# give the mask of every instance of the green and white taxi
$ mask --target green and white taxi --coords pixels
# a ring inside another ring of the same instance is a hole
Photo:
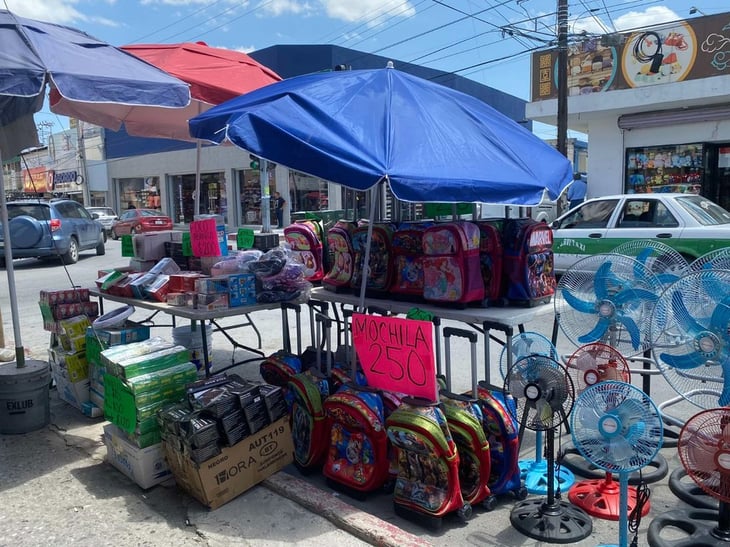
[[[588,200],[558,218],[551,224],[554,234],[555,271],[559,274],[563,273],[577,261],[589,255],[608,253],[624,242],[636,239],[655,239],[674,248],[690,262],[709,251],[724,247],[730,247],[730,213],[709,199],[693,194],[629,194],[606,196]]]

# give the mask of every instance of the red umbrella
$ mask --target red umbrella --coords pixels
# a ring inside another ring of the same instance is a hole
[[[157,67],[189,84],[192,101],[186,109],[161,109],[151,117],[148,112],[136,119],[125,121],[125,127],[128,133],[139,136],[170,138],[180,140],[196,140],[189,135],[188,120],[211,107],[248,92],[281,80],[280,76],[244,53],[236,51],[211,47],[202,42],[195,43],[163,44],[142,44],[122,46],[121,49]]]
[[[211,47],[202,42],[170,44],[139,44],[122,46],[121,49],[176,77],[190,85],[191,103],[187,108],[169,109],[139,110],[139,115],[131,111],[125,118],[125,130],[132,135],[147,137],[160,137],[178,140],[197,141],[189,133],[188,120],[216,105],[269,84],[282,80],[278,74],[242,52]],[[199,213],[200,178],[199,167],[200,141],[198,141],[196,168],[195,214]],[[70,116],[76,115],[68,108],[64,113]]]

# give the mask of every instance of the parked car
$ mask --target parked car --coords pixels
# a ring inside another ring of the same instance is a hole
[[[632,239],[656,239],[674,248],[690,262],[696,258],[712,250],[730,246],[730,212],[708,199],[698,195],[673,193],[658,194],[628,194],[607,196],[588,200],[556,219],[551,225],[554,231],[555,272],[559,274],[564,272],[578,260],[590,255],[610,252],[618,245]]]
[[[78,202],[67,199],[55,199],[50,201],[36,200],[21,200],[7,202],[10,238],[13,258],[38,258],[61,257],[66,264],[77,263],[81,251],[94,249],[97,255],[105,255],[105,238],[102,225]],[[0,226],[0,264],[5,265],[4,252],[5,239],[2,226]]]
[[[159,231],[172,230],[173,226],[172,219],[168,216],[162,215],[159,211],[152,209],[128,209],[123,212],[118,219],[112,222],[111,231],[111,237],[116,240],[121,235],[142,233]]]
[[[93,217],[101,223],[104,228],[105,232],[108,233],[111,231],[112,222],[119,217],[112,207],[87,207],[86,209],[91,213]]]

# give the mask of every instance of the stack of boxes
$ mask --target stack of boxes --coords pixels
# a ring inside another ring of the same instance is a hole
[[[58,335],[62,330],[59,321],[78,316],[86,316],[93,319],[98,316],[99,309],[97,302],[90,302],[90,295],[88,289],[75,288],[62,290],[40,290],[39,304],[43,320],[44,330]]]
[[[227,502],[291,462],[294,457],[286,403],[280,387],[249,382],[236,375],[221,374],[189,385],[185,402],[164,408],[158,415],[166,459],[179,486],[208,507],[215,508]]]
[[[101,366],[106,370],[103,377],[104,415],[112,423],[104,428],[109,461],[144,489],[169,478],[169,469],[164,464],[159,426],[156,417],[157,411],[166,404],[179,401],[184,395],[186,385],[197,378],[197,368],[189,359],[189,351],[182,346],[177,346],[158,337],[154,337],[143,341],[109,347],[100,353]]]
[[[195,291],[197,295],[197,308],[209,311],[219,309],[225,309],[231,307],[246,306],[256,304],[256,284],[255,275],[248,273],[240,273],[223,276],[198,278],[195,282]]]

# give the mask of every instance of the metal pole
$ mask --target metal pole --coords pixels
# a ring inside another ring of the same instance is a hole
[[[17,297],[14,274],[13,264],[12,247],[10,239],[10,234],[3,173],[1,166],[0,168],[0,220],[2,224],[4,237],[4,248],[5,260],[11,309],[11,314],[16,352],[16,360],[17,368],[25,367],[25,361],[24,350],[22,346],[19,318]],[[0,167],[2,164],[2,159],[0,154]]]
[[[261,197],[262,230],[262,233],[272,233],[271,225],[270,202],[269,170],[268,161],[262,158],[261,157],[259,168],[260,175]]]
[[[557,150],[567,157],[567,131],[568,97],[567,82],[568,76],[567,72],[568,64],[568,0],[558,0],[557,13],[558,37],[558,93],[557,116]]]

